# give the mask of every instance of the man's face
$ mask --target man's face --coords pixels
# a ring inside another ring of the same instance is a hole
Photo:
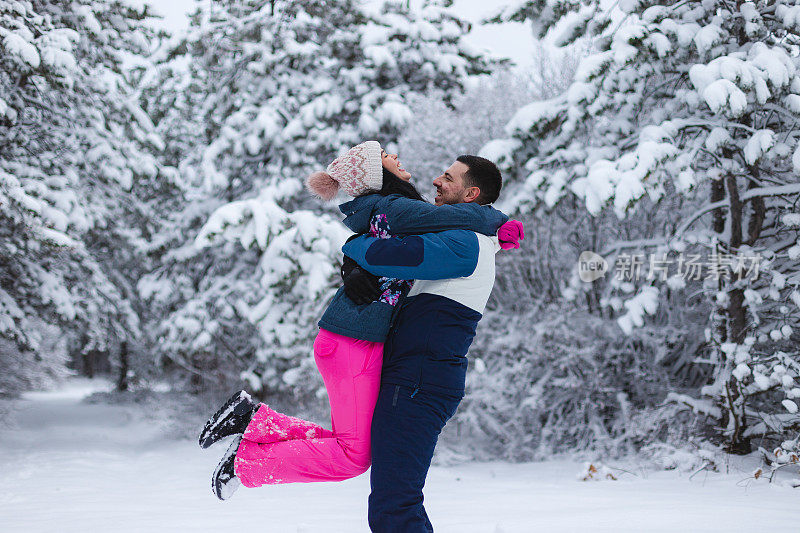
[[[440,176],[433,180],[433,185],[435,186],[437,193],[434,200],[435,205],[466,203],[472,202],[476,200],[480,193],[480,188],[469,186],[465,183],[464,177],[469,169],[467,165],[457,160]]]

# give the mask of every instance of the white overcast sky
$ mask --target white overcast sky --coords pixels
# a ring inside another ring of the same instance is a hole
[[[473,23],[473,31],[467,38],[467,42],[480,49],[485,49],[495,55],[509,57],[522,66],[530,65],[534,40],[527,25],[519,23],[513,23],[500,25],[478,26],[478,22],[484,18],[495,13],[503,4],[502,0],[498,1],[476,0],[455,0],[453,8],[461,17]],[[164,16],[164,26],[171,31],[183,29],[188,25],[187,15],[199,1],[207,2],[213,0],[148,0],[155,10]],[[363,2],[369,6],[380,5],[380,0],[366,0]]]

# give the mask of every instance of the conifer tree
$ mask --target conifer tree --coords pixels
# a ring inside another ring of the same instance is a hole
[[[0,2],[0,40],[3,50],[0,83],[2,87],[0,133],[1,211],[4,254],[0,336],[14,343],[18,359],[46,368],[39,340],[42,331],[55,329],[81,352],[109,352],[115,342],[139,337],[139,320],[132,285],[141,262],[137,251],[153,226],[148,199],[161,171],[150,153],[160,145],[150,120],[137,105],[130,62],[144,61],[151,31],[143,21],[149,17],[146,9],[137,10],[119,2]],[[9,367],[27,376],[16,388],[35,381],[36,370],[27,371],[24,364]],[[49,369],[58,372],[65,362],[62,348]]]
[[[431,1],[419,15],[392,1],[381,16],[370,16],[353,0],[315,0],[273,2],[221,2],[198,8],[184,43],[160,68],[173,73],[181,61],[187,65],[184,84],[193,94],[181,97],[177,113],[192,120],[194,148],[181,138],[185,129],[170,129],[183,123],[165,111],[158,124],[169,145],[166,151],[192,195],[181,215],[181,234],[168,248],[159,267],[139,284],[150,295],[167,295],[158,303],[172,314],[159,331],[163,353],[198,376],[216,373],[235,380],[241,371],[254,387],[281,388],[299,383],[319,317],[337,277],[341,246],[347,234],[331,206],[323,207],[303,189],[305,176],[326,166],[339,152],[368,138],[394,143],[403,127],[414,127],[407,100],[412,94],[432,89],[458,91],[467,75],[488,71],[489,65],[459,42],[467,26]]]
[[[713,367],[712,379],[695,397],[671,396],[697,411],[718,418],[729,451],[748,453],[753,436],[787,438],[798,423],[797,406],[800,361],[794,329],[800,314],[797,235],[800,152],[795,124],[800,112],[800,76],[796,51],[800,8],[793,2],[619,2],[619,11],[604,13],[600,2],[540,1],[521,2],[501,13],[495,20],[530,20],[539,37],[549,33],[563,45],[582,35],[592,37],[597,50],[581,62],[575,81],[565,96],[526,106],[508,123],[507,136],[491,146],[514,172],[513,193],[526,195],[531,205],[554,205],[566,196],[576,195],[592,215],[610,209],[622,219],[646,198],[658,203],[680,196],[696,207],[669,226],[661,237],[644,242],[615,242],[604,249],[608,261],[643,246],[660,257],[675,259],[682,252],[704,253],[708,269],[703,289],[713,310],[706,328],[708,355],[702,363]],[[625,331],[641,325],[646,316],[654,314],[664,291],[679,290],[686,284],[673,276],[664,283],[659,276],[633,284],[610,281],[604,301]],[[743,276],[739,266],[751,267],[753,257],[761,259],[759,276]]]

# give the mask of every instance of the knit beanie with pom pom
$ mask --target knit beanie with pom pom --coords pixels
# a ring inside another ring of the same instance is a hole
[[[310,191],[326,201],[333,199],[341,188],[349,196],[356,197],[370,190],[379,191],[383,186],[383,171],[380,144],[376,141],[366,141],[350,149],[338,157],[328,166],[326,170],[313,173],[306,180],[307,187]]]

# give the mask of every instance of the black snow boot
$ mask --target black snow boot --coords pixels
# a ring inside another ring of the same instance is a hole
[[[238,448],[242,440],[242,436],[240,435],[235,437],[222,457],[213,474],[212,481],[212,489],[217,498],[223,501],[229,499],[241,484],[239,478],[235,475],[234,464]]]
[[[228,399],[225,403],[206,423],[199,437],[199,445],[204,449],[229,436],[243,433],[260,404],[252,400],[250,396],[243,390],[241,390]]]

